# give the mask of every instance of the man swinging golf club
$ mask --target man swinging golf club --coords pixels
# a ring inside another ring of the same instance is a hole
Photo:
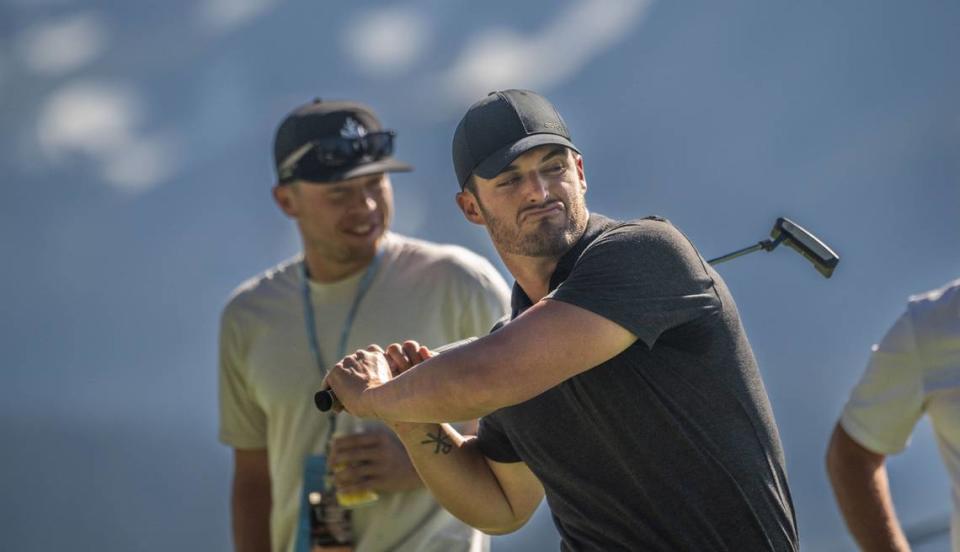
[[[588,186],[582,157],[555,107],[533,91],[507,90],[492,93],[469,108],[456,130],[453,142],[454,165],[461,189],[456,201],[469,222],[485,226],[500,256],[515,278],[511,319],[488,336],[436,356],[414,341],[358,351],[335,365],[326,380],[349,413],[387,421],[401,439],[426,485],[449,511],[467,523],[491,534],[515,531],[528,520],[545,494],[565,550],[799,550],[797,531],[778,432],[753,355],[728,288],[681,232],[659,217],[621,223],[587,211],[584,196]],[[444,422],[482,417],[477,438],[464,438]]]

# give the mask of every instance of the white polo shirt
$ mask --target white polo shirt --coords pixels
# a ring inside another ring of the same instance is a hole
[[[864,447],[879,454],[887,455],[899,452],[907,446],[915,424],[925,413],[930,417],[943,460],[952,479],[954,508],[951,525],[952,547],[955,552],[960,552],[960,278],[939,289],[911,297],[905,311],[879,344],[873,346],[870,361],[862,378],[852,392],[841,417],[841,425],[850,436]]]

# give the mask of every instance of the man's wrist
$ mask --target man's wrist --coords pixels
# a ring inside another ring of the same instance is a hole
[[[381,384],[374,387],[370,387],[364,390],[362,393],[363,400],[367,407],[369,417],[378,420],[388,423],[390,422],[381,416],[382,409],[381,398],[383,394],[381,390],[384,384]]]

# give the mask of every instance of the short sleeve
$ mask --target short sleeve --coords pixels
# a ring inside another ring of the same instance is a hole
[[[854,388],[841,416],[841,425],[848,434],[861,445],[879,454],[892,454],[905,449],[916,422],[922,416],[923,390],[923,374],[921,358],[917,353],[916,343],[911,316],[908,311],[901,316],[879,344],[874,346],[868,365],[860,381]]]
[[[506,325],[511,319],[511,314],[508,313],[495,322],[493,326],[490,328],[488,333],[492,334],[500,329]]]
[[[505,463],[511,463],[520,462],[521,459],[512,445],[496,418],[496,413],[480,418],[477,438],[477,442],[481,452],[485,457],[496,462]]]
[[[547,297],[587,309],[624,327],[651,348],[662,333],[674,327],[721,310],[721,304],[703,260],[684,235],[667,222],[659,220],[645,220],[619,226],[605,232],[584,250],[568,277]]]
[[[220,421],[219,440],[229,446],[241,449],[255,449],[266,448],[266,415],[249,392],[244,376],[243,349],[239,326],[231,315],[232,310],[229,305],[221,317],[219,345],[219,401]]]

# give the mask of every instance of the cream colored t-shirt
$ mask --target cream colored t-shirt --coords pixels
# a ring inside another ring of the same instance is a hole
[[[322,453],[330,423],[313,405],[313,394],[319,389],[323,375],[315,364],[306,334],[302,298],[301,255],[239,286],[222,314],[220,342],[220,441],[237,449],[268,449],[273,505],[270,523],[273,551],[290,552],[295,547],[305,457]],[[463,248],[433,244],[388,233],[382,249],[382,257],[370,287],[358,309],[348,340],[347,353],[374,343],[384,346],[412,338],[431,348],[471,336],[487,334],[495,322],[509,310],[508,287],[489,261]],[[488,549],[488,539],[452,517],[435,502],[426,489],[397,493],[383,493],[375,504],[353,511],[356,552],[393,551],[471,551]],[[332,284],[310,283],[320,349],[326,363],[333,363],[342,327],[363,273]],[[355,425],[359,421],[341,413],[340,427]]]

